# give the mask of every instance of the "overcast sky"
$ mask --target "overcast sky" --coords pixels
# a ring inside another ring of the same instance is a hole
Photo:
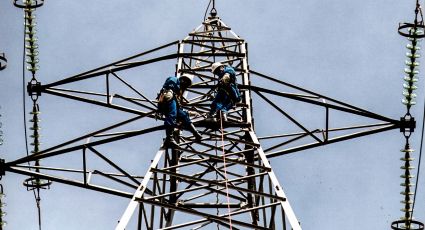
[[[332,0],[285,0],[217,0],[216,7],[221,19],[249,44],[249,61],[250,69],[273,76],[282,80],[397,120],[406,112],[401,103],[404,65],[407,40],[397,34],[398,22],[413,21],[415,1],[387,0],[366,1]],[[387,132],[274,158],[271,163],[303,228],[321,230],[389,229],[390,223],[402,216],[400,166],[404,139],[397,129]],[[71,0],[47,1],[44,6],[36,10],[37,32],[40,47],[38,79],[43,83],[53,82],[173,41],[182,39],[202,22],[208,0],[109,0]],[[22,90],[23,12],[9,1],[0,1],[0,52],[5,52],[8,59],[7,69],[0,72],[0,113],[5,142],[0,148],[0,157],[8,161],[25,156]],[[42,192],[42,218],[44,230],[99,229],[113,229],[128,203],[128,200],[55,183],[50,190]],[[111,124],[112,120],[122,120],[119,113],[108,113],[101,109],[49,95],[40,97],[42,149]],[[9,173],[0,181],[6,192],[7,229],[38,230],[36,208],[33,195],[21,185],[25,177]],[[135,173],[143,175],[161,142],[162,133],[156,133],[142,144],[136,140],[129,140],[116,146],[124,151],[140,151],[137,161],[124,159],[120,162]],[[290,125],[279,119],[270,119],[268,107],[261,101],[253,101],[257,135],[268,135],[277,126],[283,134]],[[175,62],[167,62],[160,65],[147,68],[143,74],[149,75],[147,96],[154,98],[165,77],[174,74]],[[423,83],[422,73],[419,77],[418,104],[412,109],[419,126],[411,139],[413,148],[419,153],[420,129],[423,113]],[[425,222],[425,204],[424,176],[420,176],[415,217]],[[314,115],[308,106],[288,102],[286,109],[306,122]],[[338,125],[362,124],[361,120],[346,114],[334,114]],[[68,158],[46,161],[44,165],[60,167]],[[323,128],[324,122],[308,123],[310,129]],[[26,98],[27,111],[31,110],[29,98]],[[145,126],[161,124],[153,121]]]

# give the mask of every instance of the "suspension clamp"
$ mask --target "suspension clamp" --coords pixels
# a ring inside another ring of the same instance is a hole
[[[36,81],[30,81],[27,86],[27,91],[29,96],[33,97],[34,96],[36,97],[41,96],[41,89],[42,91],[41,83]]]
[[[413,133],[415,128],[416,128],[416,122],[414,118],[415,117],[401,117],[400,120],[400,132],[407,133]]]

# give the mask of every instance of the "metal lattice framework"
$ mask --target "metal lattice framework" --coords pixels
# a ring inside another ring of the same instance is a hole
[[[80,74],[47,84],[30,82],[28,89],[31,95],[52,95],[131,114],[131,118],[83,135],[55,146],[43,149],[26,157],[2,164],[3,170],[110,194],[130,199],[130,203],[122,216],[116,229],[124,229],[131,220],[136,220],[138,229],[188,229],[211,229],[211,225],[237,229],[302,229],[293,211],[290,204],[269,163],[270,158],[350,139],[394,129],[413,128],[415,124],[409,121],[392,119],[310,91],[249,69],[247,43],[237,35],[214,13],[186,38]],[[162,125],[135,130],[126,129],[129,124],[155,118],[157,103],[126,78],[134,75],[132,71],[155,62],[177,59],[176,76],[186,72],[195,75],[194,83],[188,91],[184,108],[199,115],[192,118],[203,136],[202,141],[196,143],[194,137],[182,130],[177,133],[180,147],[175,149],[159,148],[144,177],[134,175],[126,168],[113,160],[112,154],[105,150],[111,144],[164,129]],[[211,63],[221,61],[234,67],[237,73],[237,80],[243,96],[242,101],[229,113],[228,122],[222,123],[207,122],[202,115],[208,111],[218,78],[210,73]],[[258,137],[254,130],[252,100],[253,96],[259,97],[299,131]],[[324,119],[324,126],[309,128],[280,106],[280,100],[290,100],[303,103],[319,109]],[[29,166],[25,163],[58,156],[71,155],[81,159],[81,168],[60,168],[52,166]],[[339,112],[368,119],[375,122],[353,126],[332,127],[330,112]],[[94,156],[108,165],[108,169],[89,169],[88,156]],[[253,76],[275,87],[262,87],[251,84]],[[74,87],[77,82],[86,82],[95,89],[83,90]]]

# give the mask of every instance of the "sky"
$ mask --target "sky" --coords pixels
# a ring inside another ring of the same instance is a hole
[[[216,0],[216,7],[220,17],[236,33],[248,42],[250,69],[397,120],[406,112],[401,102],[404,66],[407,40],[397,34],[398,23],[413,21],[415,1],[387,0],[366,1],[332,0],[313,1],[277,0]],[[389,229],[390,223],[401,216],[401,171],[400,151],[404,146],[403,137],[397,129],[386,132],[273,158],[271,164],[303,228],[320,230]],[[38,79],[43,83],[53,82],[173,41],[182,39],[202,22],[208,0],[129,0],[93,1],[73,0],[47,1],[36,10],[37,32],[40,47]],[[10,161],[25,156],[25,148],[22,89],[23,13],[9,1],[0,1],[0,53],[4,52],[8,59],[7,68],[0,72],[0,110],[4,143],[0,148],[0,157]],[[42,224],[44,230],[62,229],[113,229],[128,203],[125,199],[56,183],[41,194]],[[120,114],[48,95],[42,95],[39,100],[41,113],[41,140],[43,149],[123,119]],[[26,177],[7,172],[1,181],[6,194],[7,229],[38,229],[36,208],[33,195],[21,185]],[[143,175],[161,143],[162,133],[154,133],[145,143],[129,140],[115,147],[127,151],[141,151],[140,155],[133,159],[116,159],[136,174]],[[254,117],[258,136],[273,134],[274,131],[289,132],[290,123],[269,115],[270,109],[258,98],[254,98]],[[147,96],[154,98],[164,79],[174,73],[175,61],[171,61],[147,67],[142,74],[151,78],[143,83],[150,89]],[[418,127],[411,139],[412,146],[419,154],[420,128],[423,115],[424,81],[420,74],[418,85],[418,104],[411,110]],[[314,109],[302,104],[280,101],[287,110],[313,127]],[[425,221],[425,204],[424,176],[420,175],[415,215],[418,220]],[[345,114],[334,114],[336,124],[350,124],[362,121]],[[71,158],[62,158],[57,160],[46,160],[43,164],[60,167]],[[30,99],[26,97],[26,111],[31,110]],[[142,125],[150,126],[160,124],[153,121]],[[262,81],[252,80],[260,85]],[[27,71],[26,82],[30,78]]]

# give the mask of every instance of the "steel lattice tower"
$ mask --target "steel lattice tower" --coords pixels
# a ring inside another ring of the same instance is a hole
[[[292,229],[301,229],[297,219],[269,163],[253,129],[251,94],[249,90],[243,90],[243,100],[229,114],[228,123],[207,123],[203,117],[194,122],[199,127],[205,127],[202,131],[203,138],[201,142],[196,142],[184,132],[179,135],[179,149],[159,149],[147,173],[120,221],[117,229],[124,229],[135,209],[139,206],[139,217],[144,221],[146,229],[178,229],[198,226],[199,229],[211,229],[212,223],[227,228],[269,229],[274,228],[276,222],[288,221]],[[189,73],[195,75],[194,84],[187,95],[187,110],[199,113],[209,112],[209,102],[218,79],[210,73],[211,64],[218,61],[235,67],[237,78],[241,86],[250,86],[250,80],[248,66],[247,44],[213,13],[210,17],[178,44],[178,54],[190,53],[190,56],[179,55],[176,74]]]

